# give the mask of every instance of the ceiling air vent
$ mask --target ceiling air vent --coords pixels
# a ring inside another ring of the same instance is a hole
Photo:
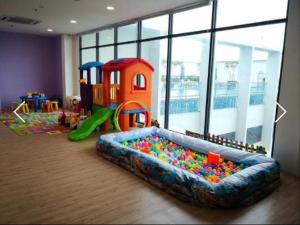
[[[12,23],[22,24],[31,25],[35,25],[41,22],[41,21],[36,20],[29,18],[22,17],[16,16],[0,16],[1,21],[4,21]]]

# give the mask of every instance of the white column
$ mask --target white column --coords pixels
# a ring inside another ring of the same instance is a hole
[[[238,85],[237,109],[236,134],[236,140],[246,142],[247,128],[247,122],[248,112],[250,93],[251,77],[252,61],[252,57],[253,51],[252,47],[247,47],[241,46],[240,49],[240,57],[238,71],[238,78],[237,76]]]
[[[268,54],[268,58],[266,64],[265,90],[264,93],[264,113],[262,133],[262,145],[268,149],[269,150],[271,149],[273,132],[273,129],[275,118],[276,103],[277,99],[278,88],[280,69],[281,54],[279,52],[271,51]]]
[[[79,81],[80,77],[80,73],[79,69],[78,69],[80,65],[80,61],[79,56],[80,58],[79,51],[79,36],[75,35],[73,35],[72,38],[72,47],[73,45],[72,52],[73,68],[72,72],[73,82],[73,95],[79,96],[80,94],[80,85]]]
[[[63,99],[64,107],[68,107],[67,102],[68,104],[67,97],[70,96],[79,95],[79,73],[78,66],[77,62],[79,62],[79,49],[79,45],[78,38],[70,35],[62,35],[61,42],[62,40],[62,47],[61,51],[62,57],[62,69]]]

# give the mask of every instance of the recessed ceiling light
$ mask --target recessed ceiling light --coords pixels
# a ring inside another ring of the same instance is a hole
[[[115,8],[114,6],[107,6],[106,9],[111,11],[112,10],[116,9]]]
[[[50,28],[46,30],[49,32],[53,32],[53,29]]]
[[[71,21],[70,19],[70,23],[75,24],[77,23],[77,21],[72,19]]]

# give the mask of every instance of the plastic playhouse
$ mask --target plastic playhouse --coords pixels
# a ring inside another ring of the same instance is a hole
[[[113,60],[103,65],[101,62],[90,62],[79,67],[80,73],[80,83],[81,103],[80,107],[87,111],[92,109],[92,116],[86,119],[77,130],[75,130],[69,133],[69,139],[73,141],[78,141],[87,138],[98,126],[103,125],[104,131],[108,131],[113,123],[116,129],[120,131],[128,131],[132,127],[136,127],[137,115],[141,114],[141,113],[145,115],[144,127],[147,127],[151,125],[151,115],[150,111],[151,107],[152,74],[154,70],[152,66],[149,63],[142,59],[132,58],[125,58],[123,59]],[[96,84],[91,84],[91,68],[96,68],[97,72]],[[118,73],[118,83],[112,83],[112,76],[116,78]],[[84,71],[87,71],[87,79],[84,78]]]

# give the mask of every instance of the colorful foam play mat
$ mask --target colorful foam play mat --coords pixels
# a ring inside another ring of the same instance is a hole
[[[0,122],[7,126],[8,127],[15,133],[20,136],[24,136],[28,135],[45,133],[50,134],[58,134],[65,133],[70,131],[70,128],[63,126],[58,123],[58,120],[59,112],[47,113],[35,112],[37,113],[21,114],[19,115],[24,119],[26,123],[24,123],[12,113],[1,113],[0,116]]]
[[[200,153],[184,147],[157,135],[152,135],[146,137],[128,141],[121,142],[122,145],[135,149],[136,151],[140,151],[150,155],[179,168],[190,172],[203,177],[207,180],[213,183],[219,183],[221,179],[229,176],[245,168],[243,164],[234,163],[234,162],[225,160],[222,158],[217,159],[217,161],[211,163],[207,155]]]

